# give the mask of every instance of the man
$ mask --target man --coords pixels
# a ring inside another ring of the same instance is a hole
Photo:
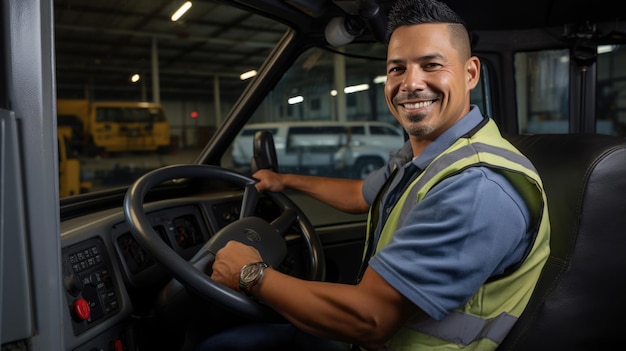
[[[305,281],[253,264],[264,260],[254,248],[232,241],[216,254],[212,278],[234,289],[239,289],[241,271],[254,267],[262,271],[250,284],[243,282],[246,292],[274,309],[300,330],[319,337],[349,342],[368,350],[495,349],[525,307],[549,253],[549,220],[541,181],[529,161],[501,136],[494,122],[470,104],[470,92],[480,79],[480,60],[471,55],[469,35],[461,19],[444,4],[433,0],[398,0],[389,16],[389,39],[385,93],[388,107],[410,137],[407,144],[386,166],[362,181],[279,174],[267,170],[254,173],[259,191],[277,191],[294,188],[350,212],[370,211],[366,258],[368,263],[356,285]]]

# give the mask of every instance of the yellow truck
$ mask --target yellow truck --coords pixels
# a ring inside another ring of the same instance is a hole
[[[84,99],[57,99],[57,108],[58,126],[71,126],[73,131],[70,143],[71,147],[92,156],[117,152],[153,151],[163,154],[170,152],[170,127],[161,104],[146,102],[95,102]]]
[[[81,181],[80,160],[74,155],[69,147],[70,141],[72,137],[72,127],[62,126],[57,128],[58,144],[59,172],[59,195],[61,198],[88,192],[92,187],[92,183],[88,181]]]

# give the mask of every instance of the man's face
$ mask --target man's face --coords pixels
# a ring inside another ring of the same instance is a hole
[[[409,135],[422,139],[433,140],[457,121],[469,111],[469,92],[476,85],[478,78],[479,63],[477,59],[462,60],[456,48],[452,46],[447,24],[420,24],[409,26],[403,26],[396,29],[391,36],[388,48],[387,65],[387,79],[385,87],[385,97],[390,110]]]

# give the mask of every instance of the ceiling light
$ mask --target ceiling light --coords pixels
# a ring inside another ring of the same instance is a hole
[[[369,89],[369,84],[358,84],[360,85],[349,86],[343,89],[346,94],[367,90]]]
[[[608,53],[613,51],[615,50],[615,46],[613,45],[598,45],[597,49],[597,53],[600,54]]]
[[[130,82],[133,83],[137,83],[140,79],[140,75],[137,73],[133,74],[132,74],[130,78]]]
[[[387,76],[385,75],[379,75],[374,78],[373,81],[376,84],[382,84],[386,83]]]
[[[191,1],[187,1],[181,5],[180,8],[177,9],[171,17],[171,21],[175,22],[176,21],[182,16],[190,9],[192,5]]]
[[[254,77],[257,73],[257,71],[255,70],[251,70],[246,72],[245,72],[240,75],[240,80],[245,80]]]
[[[296,96],[288,99],[288,104],[292,105],[295,104],[300,103],[304,101],[304,98],[301,96]]]
[[[343,89],[345,94],[356,93],[354,92],[364,91],[369,89],[369,84],[358,84],[360,85],[355,85],[346,87]],[[330,95],[333,96],[337,96],[338,91],[334,89],[330,91]]]

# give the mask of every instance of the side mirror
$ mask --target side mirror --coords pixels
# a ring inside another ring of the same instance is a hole
[[[253,155],[251,161],[251,170],[252,174],[261,169],[268,169],[278,173],[278,163],[272,133],[265,130],[263,131],[258,131],[254,134],[253,147]]]

